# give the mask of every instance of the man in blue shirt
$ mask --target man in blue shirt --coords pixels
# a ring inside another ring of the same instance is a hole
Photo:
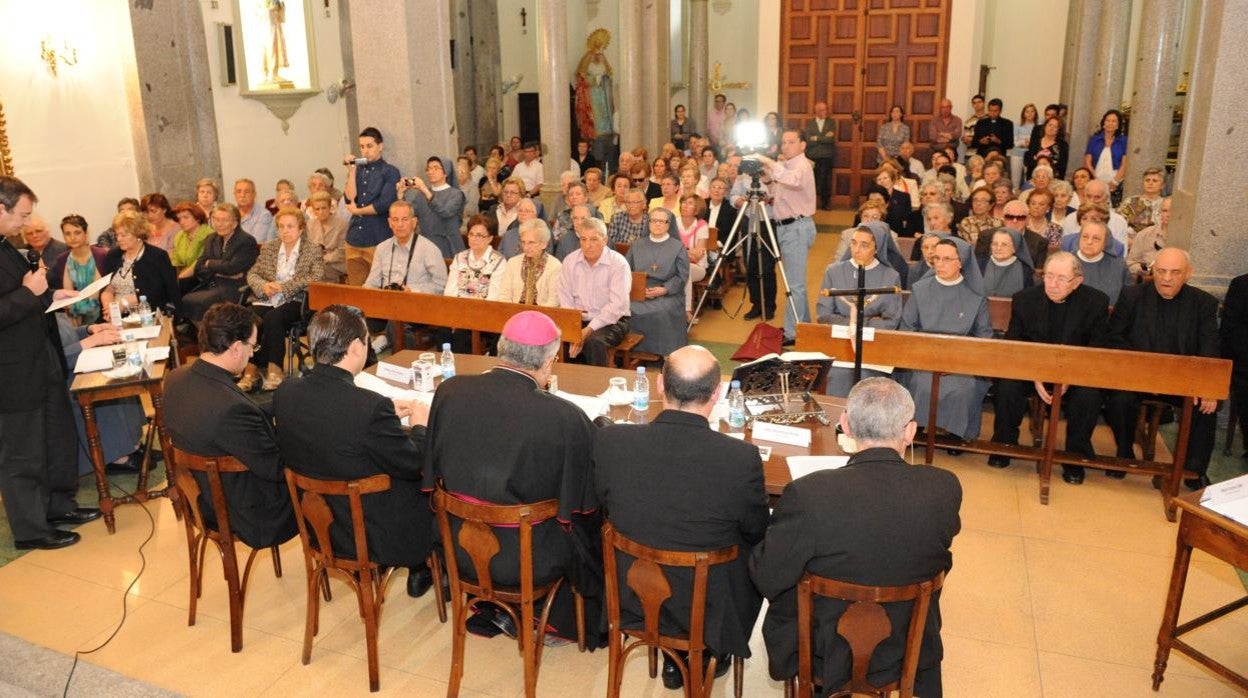
[[[362,130],[358,138],[360,158],[348,154],[344,161],[348,173],[344,195],[346,209],[352,216],[346,237],[345,253],[348,284],[359,286],[367,278],[376,246],[392,236],[386,220],[389,207],[397,198],[397,185],[400,179],[399,170],[381,158],[384,147],[382,133],[376,128],[371,126]]]

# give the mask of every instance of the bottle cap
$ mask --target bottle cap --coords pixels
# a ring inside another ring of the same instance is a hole
[[[451,347],[451,343],[443,343],[442,346],[442,350],[445,351],[449,351]]]
[[[730,386],[732,388],[740,388],[741,384],[740,380],[732,380]]]
[[[643,366],[638,366],[636,370],[637,374],[645,374],[645,367]]]

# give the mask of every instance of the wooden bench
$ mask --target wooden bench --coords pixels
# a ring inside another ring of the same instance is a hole
[[[581,335],[581,312],[575,309],[557,308],[475,299],[415,293],[324,283],[313,283],[308,286],[308,302],[310,310],[318,310],[333,304],[343,304],[358,308],[369,318],[415,323],[468,330],[472,331],[472,352],[481,355],[484,351],[483,333],[500,333],[507,320],[517,313],[527,310],[536,310],[550,317],[560,329],[563,339],[562,352],[566,352],[567,344],[579,342]],[[397,332],[395,352],[404,349],[402,332]]]
[[[1229,360],[1142,352],[895,331],[876,330],[874,340],[863,344],[863,362],[931,372],[932,384],[925,444],[925,462],[930,464],[936,446],[1038,461],[1041,503],[1048,504],[1052,463],[1088,466],[1160,477],[1167,519],[1173,522],[1176,508],[1172,501],[1181,483],[1196,396],[1222,400],[1228,396],[1231,365]],[[1183,396],[1179,432],[1173,462],[1101,457],[1091,461],[1075,453],[1055,450],[1062,393],[1067,385]],[[1052,404],[1042,446],[1030,447],[981,441],[966,443],[937,437],[935,425],[939,398],[939,384],[942,373],[1052,383]],[[853,350],[848,340],[831,338],[828,325],[798,323],[796,350],[819,351],[842,360],[852,360]]]
[[[657,361],[663,357],[647,352],[634,352],[635,347],[644,339],[644,334],[629,332],[619,344],[608,350],[607,359],[608,366],[615,367],[617,355],[621,359],[620,367],[627,369],[633,369],[642,361]],[[631,280],[629,298],[630,302],[645,300],[646,284],[646,273],[634,270],[631,274]]]

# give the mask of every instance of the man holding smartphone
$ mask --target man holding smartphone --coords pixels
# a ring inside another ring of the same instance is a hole
[[[369,126],[361,131],[358,140],[360,156],[348,155],[344,160],[347,170],[344,198],[347,211],[352,215],[346,236],[345,261],[349,285],[361,286],[368,276],[376,246],[391,236],[387,220],[388,209],[397,197],[396,186],[400,179],[399,170],[385,161],[382,157],[384,147],[382,134],[377,128]]]

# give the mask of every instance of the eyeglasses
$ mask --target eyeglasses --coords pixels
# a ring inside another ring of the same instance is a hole
[[[490,233],[486,232],[474,232],[468,234],[468,237],[475,238],[485,238],[487,239],[493,237]]]
[[[247,341],[242,343],[249,348],[249,355],[254,355],[258,350],[259,346],[258,342]]]
[[[1064,285],[1071,283],[1076,277],[1070,276],[1059,275],[1051,273],[1044,273],[1043,276],[1044,281],[1048,282],[1052,281]]]
[[[1025,220],[1028,216],[1025,214],[1004,214],[1003,217],[1006,220],[1013,220],[1018,221]]]
[[[646,181],[647,180],[643,177],[644,178],[635,178],[631,180],[634,183],[642,183]]]
[[[668,225],[669,221],[663,218],[650,218],[649,221],[650,224],[657,224]]]

